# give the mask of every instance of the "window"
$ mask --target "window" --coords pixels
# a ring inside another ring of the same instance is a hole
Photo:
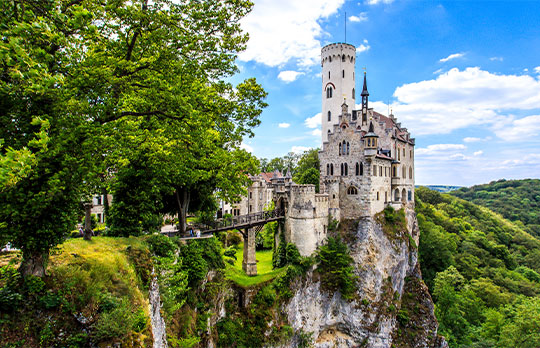
[[[356,195],[358,194],[358,190],[353,186],[352,186],[347,189],[347,194],[350,195]]]
[[[377,167],[375,164],[373,167],[373,176],[377,176]]]
[[[327,164],[326,175],[330,175],[330,164]]]
[[[377,192],[376,195],[377,198],[376,198],[378,202],[379,198],[379,192]]]
[[[97,196],[97,205],[102,205],[102,196],[100,195],[101,196]]]
[[[346,162],[344,165],[345,172],[345,176],[349,175],[348,174],[348,165]]]
[[[393,172],[392,176],[395,177],[397,176],[396,171],[397,173],[396,167],[393,167]]]
[[[363,163],[360,163],[360,175],[363,175]]]
[[[382,166],[379,166],[379,176],[382,176]]]
[[[412,193],[409,189],[408,194],[408,201],[411,201],[412,199]]]
[[[96,214],[97,216],[97,220],[99,223],[103,222],[102,219],[102,214],[98,213]]]
[[[342,143],[340,143],[339,146],[339,154],[341,157],[342,151]]]
[[[249,212],[252,212],[252,205],[249,205]]]
[[[340,169],[341,167],[341,176],[345,175],[344,174],[344,166],[342,162]]]
[[[331,121],[331,113],[332,112],[328,111],[328,121]]]
[[[400,155],[401,153],[398,148],[398,160],[401,160],[400,156],[401,157],[401,155]]]
[[[405,179],[406,177],[406,168],[407,167],[403,166],[402,171],[402,178]]]
[[[410,150],[410,158],[414,157],[412,155],[412,150]]]
[[[405,148],[402,149],[403,155],[404,159],[405,157]]]
[[[344,54],[342,57],[342,62],[345,62],[346,61],[346,57]]]
[[[329,62],[332,62],[332,58],[333,57],[329,56]]]
[[[329,99],[330,98],[332,98],[332,87],[327,87],[326,93],[326,97]]]
[[[330,175],[333,175],[333,164],[330,164]]]
[[[387,167],[383,168],[385,169],[385,173],[384,176],[387,177],[388,176],[387,173]]]
[[[355,166],[355,175],[358,176],[360,172],[360,167],[358,161]]]
[[[352,91],[352,99],[355,99],[355,88],[353,88]]]
[[[328,79],[330,79],[331,78],[330,71],[328,73]]]
[[[345,78],[345,72],[346,71],[342,70],[342,78]]]
[[[249,198],[252,199],[252,192],[249,193]]]
[[[412,179],[413,178],[413,174],[412,167],[409,167],[409,178]]]
[[[347,153],[345,154],[349,155],[350,151],[350,146],[348,142],[347,143]]]

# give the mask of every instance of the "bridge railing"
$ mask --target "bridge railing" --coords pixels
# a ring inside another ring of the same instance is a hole
[[[284,211],[281,209],[277,209],[270,211],[263,211],[244,215],[218,219],[214,221],[202,224],[195,225],[202,231],[217,230],[224,229],[228,228],[233,229],[238,226],[239,227],[247,225],[254,223],[266,221],[272,219],[278,218],[284,216]]]

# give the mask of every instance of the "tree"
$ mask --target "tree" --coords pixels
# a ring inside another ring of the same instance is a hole
[[[246,180],[240,173],[244,163],[256,163],[238,148],[242,137],[252,135],[251,128],[257,125],[265,93],[254,80],[248,80],[235,87],[222,80],[238,70],[234,63],[237,52],[245,48],[247,36],[240,31],[239,20],[250,11],[252,3],[246,0],[170,1],[78,1],[56,0],[27,2],[1,1],[0,88],[1,123],[0,138],[15,151],[23,151],[40,127],[31,121],[37,117],[49,123],[47,150],[37,154],[32,170],[10,187],[0,192],[0,199],[5,202],[0,209],[0,239],[10,241],[24,253],[21,271],[25,274],[44,275],[49,249],[62,241],[74,224],[80,201],[106,169],[115,173],[135,162],[141,144],[153,152],[150,160],[153,168],[164,167],[165,188],[176,187],[182,212],[187,211],[191,187],[213,176],[215,187],[222,189],[222,196],[231,198],[243,189],[229,186]],[[220,168],[208,173],[208,168]],[[217,154],[205,159],[213,151]]]

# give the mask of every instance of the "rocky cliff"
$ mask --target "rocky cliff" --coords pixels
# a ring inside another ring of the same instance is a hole
[[[407,206],[400,219],[397,213],[392,217],[387,217],[384,212],[374,217],[364,218],[358,221],[343,221],[337,233],[347,242],[354,262],[355,273],[359,279],[356,292],[351,301],[343,299],[338,291],[333,293],[323,290],[315,272],[309,272],[307,276],[293,284],[293,297],[283,306],[289,322],[295,332],[307,333],[315,347],[371,347],[375,348],[398,347],[448,347],[443,338],[437,335],[438,324],[433,313],[433,303],[426,287],[422,281],[418,263],[417,247],[419,240],[419,231],[413,206]],[[300,337],[296,334],[290,343],[291,347],[299,345]]]

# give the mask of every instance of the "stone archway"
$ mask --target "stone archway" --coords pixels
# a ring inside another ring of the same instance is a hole
[[[401,201],[404,203],[406,203],[407,193],[406,194],[406,190],[404,187],[402,190]]]
[[[396,188],[394,192],[394,200],[395,202],[399,202],[400,198],[399,197],[399,189]]]

